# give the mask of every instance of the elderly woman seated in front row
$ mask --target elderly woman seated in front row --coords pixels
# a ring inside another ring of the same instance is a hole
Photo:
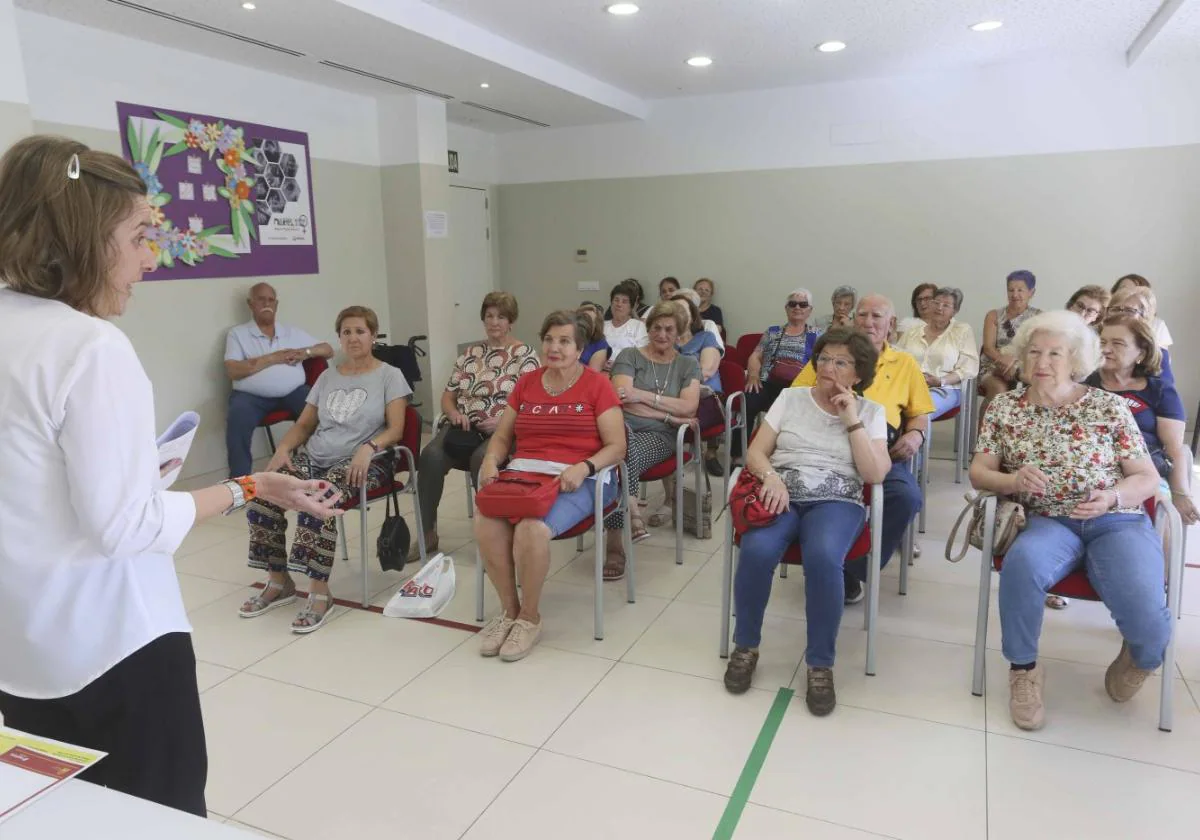
[[[1019,729],[1038,730],[1044,723],[1044,665],[1038,661],[1038,646],[1048,589],[1081,566],[1115,620],[1124,642],[1105,675],[1105,689],[1114,702],[1129,701],[1162,661],[1172,628],[1164,597],[1164,550],[1141,505],[1156,492],[1159,480],[1140,431],[1122,397],[1081,383],[1100,362],[1099,338],[1076,314],[1057,310],[1032,317],[1021,325],[1010,347],[1030,385],[1023,391],[996,395],[985,415],[969,477],[976,488],[1012,497],[1026,507],[1028,524],[1009,549],[1000,575],[999,600],[1003,654],[1010,663],[1010,715]]]
[[[727,690],[738,695],[748,690],[758,659],[763,620],[776,567],[791,544],[800,545],[803,555],[807,628],[807,706],[813,715],[829,715],[836,703],[832,668],[845,597],[844,563],[865,522],[863,484],[881,482],[892,466],[887,447],[887,418],[882,406],[860,396],[875,378],[878,353],[868,336],[854,328],[836,327],[825,332],[815,344],[816,385],[786,389],[772,405],[748,449],[746,468],[763,480],[762,500],[777,517],[771,524],[747,531],[742,540],[734,587],[736,608],[735,649],[730,656],[724,680]]]
[[[960,289],[942,286],[934,291],[933,298],[924,308],[925,318],[902,335],[895,346],[914,356],[920,365],[934,405],[932,420],[961,405],[962,382],[977,375],[979,368],[979,356],[975,336],[970,324],[955,320],[964,298]]]

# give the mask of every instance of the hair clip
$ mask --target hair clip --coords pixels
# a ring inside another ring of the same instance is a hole
[[[72,180],[79,180],[81,172],[79,155],[75,152],[72,156],[67,169],[67,177]]]

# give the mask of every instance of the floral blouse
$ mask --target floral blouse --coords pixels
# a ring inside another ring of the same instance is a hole
[[[1094,489],[1111,489],[1123,476],[1120,462],[1149,457],[1144,441],[1129,409],[1119,395],[1089,387],[1084,396],[1074,403],[1056,408],[1035,405],[1027,402],[1027,390],[998,395],[992,400],[984,417],[976,451],[999,456],[1003,472],[1015,472],[1023,465],[1033,465],[1049,478],[1046,495],[1019,494],[1018,499],[1029,512],[1047,516],[1067,516]],[[1140,506],[1123,506],[1118,512],[1135,513],[1141,512]]]
[[[535,349],[523,343],[517,343],[498,349],[484,344],[471,345],[456,361],[454,369],[445,389],[454,393],[457,407],[474,424],[502,412],[517,380],[522,375],[541,366]]]

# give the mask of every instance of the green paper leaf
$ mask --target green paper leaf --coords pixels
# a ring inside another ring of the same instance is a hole
[[[231,213],[231,222],[232,234],[235,244],[242,245],[245,239],[243,232],[243,218],[239,211]]]
[[[228,200],[231,196],[231,192],[225,187],[219,187],[217,191],[218,195]]]
[[[223,248],[214,245],[210,245],[210,254],[226,258],[231,258],[236,259],[237,255]]]
[[[171,201],[171,195],[165,192],[161,192],[151,197],[150,202],[153,206],[161,208]]]
[[[134,118],[130,117],[127,122],[127,140],[131,157],[134,162],[140,162],[142,159],[140,146],[138,142],[138,138],[137,131],[134,124]]]
[[[188,127],[186,122],[179,118],[169,114],[159,111],[154,111],[155,115],[163,121],[175,127],[186,131]]]
[[[180,261],[191,267],[196,267],[195,259],[192,255],[184,253],[186,254],[180,258]]]
[[[163,157],[168,157],[176,155],[185,151],[187,148],[186,142],[181,140],[172,145],[163,152]]]
[[[156,128],[151,138],[148,150],[147,166],[152,173],[156,171],[161,161],[163,148],[160,138],[160,133],[158,128]]]
[[[164,267],[170,268],[174,268],[174,261],[169,252],[165,251],[164,250],[163,254],[165,258],[163,263]]]
[[[216,160],[216,165],[219,170],[224,174],[229,175],[231,174],[231,169],[222,157]]]
[[[199,237],[208,238],[216,234],[223,232],[228,226],[224,225],[218,225],[206,228],[200,232]]]
[[[249,233],[252,240],[258,241],[257,226],[253,221],[253,210],[251,210],[249,202],[246,202],[241,205],[245,217],[244,224]]]

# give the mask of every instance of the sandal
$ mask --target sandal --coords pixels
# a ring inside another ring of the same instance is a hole
[[[647,521],[648,525],[655,528],[674,524],[674,513],[673,509],[668,507],[665,512],[661,510],[651,515]]]
[[[286,583],[268,580],[261,592],[253,596],[243,603],[239,610],[239,615],[243,618],[253,618],[264,614],[277,607],[292,603],[296,598],[296,588],[294,582],[289,578]],[[272,591],[277,591],[281,593],[271,598],[265,597]]]
[[[321,626],[330,614],[332,607],[332,594],[322,595],[310,592],[305,607],[298,613],[291,626],[292,632],[298,634],[307,634],[313,632]],[[324,610],[318,613],[314,608],[315,604],[318,600],[326,602],[326,606]]]
[[[1050,609],[1061,610],[1066,608],[1069,604],[1069,600],[1063,596],[1052,594],[1047,594],[1045,601],[1045,606]]]
[[[631,507],[630,514],[631,542],[636,543],[643,541],[651,536],[646,527],[645,523],[637,513]]]
[[[614,544],[610,540],[606,546],[606,558],[602,570],[603,580],[607,582],[623,580],[626,573],[626,558],[623,547],[618,543]]]

